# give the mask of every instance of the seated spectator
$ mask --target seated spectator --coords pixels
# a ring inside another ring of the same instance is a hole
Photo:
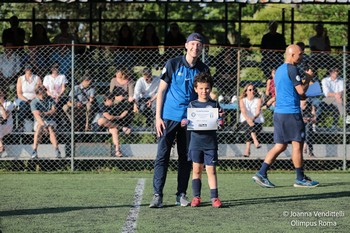
[[[125,69],[121,69],[116,72],[116,73],[115,77],[111,79],[110,84],[110,93],[112,93],[116,96],[121,96],[120,99],[117,99],[118,101],[119,102],[125,99],[129,102],[133,102],[134,100],[133,95],[134,97],[134,84],[135,84],[131,79],[130,81],[129,72]]]
[[[240,114],[240,120],[242,129],[246,131],[246,147],[244,157],[250,157],[250,151],[251,139],[257,149],[261,148],[260,144],[257,137],[257,133],[261,132],[262,128],[262,124],[264,123],[264,118],[261,112],[261,108],[262,102],[261,98],[256,95],[259,94],[255,91],[255,87],[251,84],[247,84],[244,88],[240,96],[240,100],[239,104],[241,113]]]
[[[315,136],[313,127],[316,123],[316,108],[313,104],[312,106],[312,101],[311,99],[307,99],[305,100],[301,100],[300,106],[302,111],[303,119],[303,120],[305,124],[305,135],[306,133],[305,141],[303,149],[303,153],[306,154],[309,150],[309,157],[315,157],[313,151],[314,138]]]
[[[121,127],[123,131],[127,135],[131,133],[131,129],[127,127],[129,123],[127,117],[129,109],[127,105],[123,108],[120,104],[117,108],[114,103],[114,94],[108,94],[104,99],[104,107],[102,111],[102,115],[97,122],[99,126],[108,128],[108,130],[112,135],[113,143],[115,147],[112,156],[123,157],[123,156],[120,150],[119,139],[119,128]]]
[[[2,88],[6,87],[6,91],[8,92],[12,85],[13,89],[14,89],[19,72],[20,74],[21,68],[21,59],[19,55],[18,57],[16,50],[13,49],[13,44],[9,42],[7,42],[4,46],[4,53],[0,54],[0,83],[2,84]]]
[[[36,97],[35,89],[39,86],[43,85],[42,84],[40,77],[32,73],[32,66],[30,65],[26,65],[24,69],[25,73],[25,74],[19,77],[17,81],[17,106],[19,106],[18,117],[18,123],[17,130],[21,132],[25,130],[28,131],[30,130],[26,127],[24,127],[25,125],[25,121],[33,121],[34,119],[32,114],[30,114],[30,104],[32,100]]]
[[[13,121],[12,112],[14,108],[14,105],[12,101],[7,100],[5,92],[2,90],[0,90],[0,157],[5,152],[5,148],[3,142],[3,138],[7,135],[11,133],[13,129]]]
[[[47,93],[55,102],[57,113],[56,112],[57,119],[63,119],[62,115],[63,111],[63,107],[67,100],[64,96],[64,94],[67,82],[68,82],[65,75],[61,74],[59,74],[59,65],[58,63],[54,63],[51,67],[51,74],[49,74],[44,77],[43,84],[47,91]]]
[[[329,72],[329,76],[323,79],[322,82],[322,87],[325,98],[324,97],[323,102],[327,105],[327,110],[334,110],[334,120],[332,124],[332,129],[336,129],[337,126],[339,121],[339,115],[343,116],[343,99],[344,83],[342,78],[338,76],[339,72],[337,68],[332,68]],[[323,109],[323,111],[326,110],[326,109]]]
[[[95,114],[94,110],[95,110],[94,106],[95,102],[94,99],[95,93],[95,89],[91,85],[92,80],[88,74],[85,74],[81,79],[81,84],[74,86],[74,97],[71,89],[69,96],[74,99],[74,120],[75,130],[79,131],[83,130],[90,131],[90,121],[94,119],[92,119],[93,114]],[[63,106],[63,110],[68,118],[72,121],[71,111],[72,107],[72,100],[70,100]],[[85,116],[82,118],[80,117]],[[84,130],[83,128],[84,125]]]
[[[152,127],[153,125],[155,113],[156,106],[156,102],[158,86],[160,81],[160,77],[152,76],[152,70],[149,68],[144,68],[142,72],[142,77],[137,80],[135,87],[134,94],[134,98],[137,106],[136,111],[142,114],[146,117],[146,122],[148,127]]]
[[[134,88],[135,84],[134,81],[130,80],[129,72],[125,69],[121,69],[117,71],[115,78],[112,79],[110,83],[110,93],[111,93],[115,96],[115,100],[114,102],[117,106],[117,108],[120,103],[121,109],[128,105],[128,114],[127,118],[129,121],[129,125],[130,125],[133,119],[133,111],[136,112],[137,107],[135,102],[134,99]]]
[[[32,159],[38,158],[37,148],[43,133],[49,134],[50,141],[55,149],[55,158],[61,158],[61,153],[58,147],[58,144],[55,133],[56,122],[53,120],[53,116],[56,112],[55,103],[53,99],[47,95],[46,88],[40,86],[35,89],[36,96],[31,103],[31,110],[33,114],[35,119],[34,130],[35,131],[34,136],[33,150],[32,155]]]
[[[274,79],[275,75],[276,69],[272,69],[271,72],[271,76],[267,79],[266,83],[265,98],[266,96],[265,102],[262,108],[267,108],[273,110],[275,106],[276,103]]]

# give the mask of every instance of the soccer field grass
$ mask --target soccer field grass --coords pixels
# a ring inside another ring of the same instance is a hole
[[[322,183],[319,187],[311,189],[293,188],[294,173],[270,173],[270,180],[278,186],[273,189],[262,188],[253,183],[251,178],[254,173],[218,173],[219,193],[224,205],[223,209],[215,209],[210,206],[208,186],[204,175],[202,191],[203,206],[196,208],[174,206],[176,187],[176,173],[170,172],[168,176],[165,188],[164,199],[164,209],[150,209],[148,205],[152,197],[152,173],[117,173],[39,174],[0,174],[0,195],[1,199],[0,212],[0,229],[2,233],[81,232],[165,232],[169,233],[178,232],[316,232],[350,232],[350,173],[313,173],[308,175]],[[191,184],[187,193],[191,197]]]

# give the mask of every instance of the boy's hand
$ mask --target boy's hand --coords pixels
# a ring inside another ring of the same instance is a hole
[[[181,122],[181,127],[184,127],[188,125],[189,121],[186,119],[182,119]]]

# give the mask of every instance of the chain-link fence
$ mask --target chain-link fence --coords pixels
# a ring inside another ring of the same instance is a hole
[[[8,114],[7,119],[1,118],[0,139],[2,140],[0,164],[0,169],[11,170],[94,170],[98,169],[151,170],[157,149],[157,139],[154,127],[155,103],[152,98],[155,92],[148,93],[144,88],[152,85],[157,86],[162,68],[167,59],[184,53],[184,48],[132,48],[104,46],[71,46],[66,45],[17,48],[4,48],[0,55],[0,80],[2,92],[1,104]],[[283,62],[283,51],[265,51],[219,46],[205,47],[201,59],[208,65],[215,80],[213,92],[224,110],[225,127],[218,132],[220,165],[221,169],[257,169],[268,151],[273,145],[273,88],[269,88],[271,84],[272,70]],[[345,169],[349,167],[349,148],[350,108],[348,103],[350,82],[346,82],[349,63],[349,53],[319,53],[317,54],[306,54],[299,68],[301,72],[311,67],[315,74],[313,82],[322,86],[322,80],[329,75],[329,70],[337,67],[339,76],[343,78],[343,92],[339,99],[333,100],[317,94],[304,102],[308,145],[303,149],[307,168],[316,170],[331,169]],[[239,102],[241,93],[246,85],[253,85],[262,100],[263,128],[257,135],[258,143],[254,142],[240,122]],[[284,169],[292,169],[291,156],[291,146],[280,156],[273,168]],[[171,155],[171,167],[176,167],[176,145]],[[44,86],[48,93],[41,91],[36,86]],[[246,146],[247,141],[253,141],[249,150]],[[142,85],[137,83],[138,79],[143,79]]]

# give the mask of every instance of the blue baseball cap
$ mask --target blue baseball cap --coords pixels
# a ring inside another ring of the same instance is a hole
[[[202,35],[198,33],[194,33],[190,34],[187,38],[186,43],[190,42],[191,41],[197,41],[201,43],[204,43],[204,40]]]

